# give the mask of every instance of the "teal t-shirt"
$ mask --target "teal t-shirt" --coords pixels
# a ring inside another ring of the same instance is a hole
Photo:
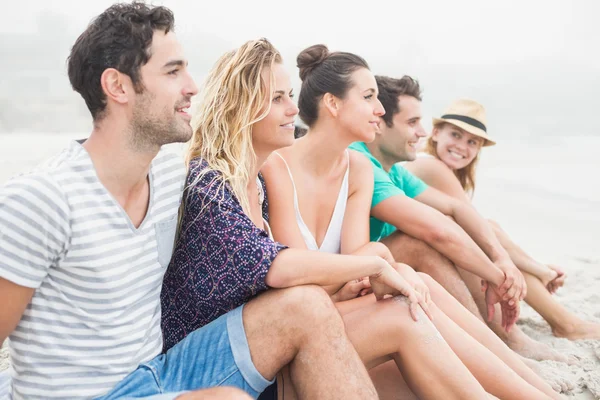
[[[385,199],[398,195],[405,195],[411,198],[416,197],[425,191],[428,187],[422,180],[415,176],[399,164],[395,164],[388,173],[383,168],[381,164],[370,152],[364,142],[355,142],[350,145],[350,148],[363,154],[369,158],[373,167],[374,177],[374,188],[371,207],[375,206]],[[370,237],[371,241],[377,241],[393,233],[397,229],[392,225],[387,223],[373,217],[370,217]]]

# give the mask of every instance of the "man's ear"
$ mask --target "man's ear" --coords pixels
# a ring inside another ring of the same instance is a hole
[[[126,75],[113,68],[108,68],[102,73],[100,81],[102,89],[107,98],[118,103],[123,104],[127,103],[131,98],[134,92],[135,93],[131,79]]]

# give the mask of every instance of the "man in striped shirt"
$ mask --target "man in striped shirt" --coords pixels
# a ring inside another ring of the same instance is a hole
[[[283,366],[301,356],[294,373],[303,397],[333,398],[340,393],[354,393],[344,398],[375,398],[374,389],[359,358],[346,338],[342,321],[325,293],[310,287],[273,291],[247,308],[234,323],[213,323],[199,329],[166,354],[162,354],[160,294],[163,276],[171,257],[185,170],[180,158],[160,150],[163,144],[188,141],[192,133],[188,108],[197,88],[188,71],[182,49],[173,33],[173,15],[167,8],[136,3],[114,5],[96,18],[73,45],[67,69],[73,88],[82,95],[93,117],[93,129],[88,139],[75,143],[32,172],[12,179],[0,191],[0,343],[10,336],[13,399],[84,398],[216,398],[245,399],[249,397],[233,385],[257,397],[259,390],[255,382],[266,385]],[[331,378],[329,370],[348,377],[348,383]],[[262,323],[266,315],[270,317],[268,324]],[[222,388],[192,391],[217,386]]]

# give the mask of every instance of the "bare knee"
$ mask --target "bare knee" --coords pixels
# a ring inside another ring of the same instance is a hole
[[[411,315],[410,304],[407,298],[403,296],[396,296],[396,297],[378,301],[374,311],[376,315],[376,320],[384,325],[383,330],[392,337],[398,337],[396,335],[400,334],[405,337],[415,334],[420,334],[425,328],[422,323],[416,322]],[[427,318],[423,312],[422,318],[418,318],[420,322],[425,321]]]
[[[282,290],[278,299],[276,299],[280,313],[281,321],[287,325],[299,328],[304,331],[318,330],[327,326],[337,325],[343,329],[343,322],[329,295],[325,291],[322,287],[313,285],[303,285]]]
[[[192,392],[186,393],[176,398],[178,400],[225,400],[249,400],[253,398],[243,391],[237,388],[231,387],[217,387],[215,388],[205,389]]]

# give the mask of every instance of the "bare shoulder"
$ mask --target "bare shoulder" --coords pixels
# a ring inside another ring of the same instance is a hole
[[[267,159],[261,168],[260,172],[265,176],[265,178],[272,176],[277,176],[284,172],[287,174],[287,167],[284,161],[281,156],[274,151]]]
[[[365,155],[359,152],[352,149],[348,149],[349,155],[349,159],[351,172],[356,171],[354,172],[363,173],[366,171],[364,170],[371,171],[372,166],[371,161]]]
[[[440,160],[433,158],[424,158],[405,164],[406,169],[430,186],[451,196],[462,198],[465,196],[464,191],[459,181],[453,171]]]
[[[450,169],[441,161],[439,159],[431,157],[426,158],[419,158],[414,161],[405,163],[404,167],[415,174],[421,173],[428,174],[440,174],[451,173]]]
[[[411,162],[405,163],[403,166],[411,173],[427,183],[428,185],[436,187],[441,182],[448,181],[454,181],[458,182],[453,172],[441,161],[435,158],[422,158]]]
[[[264,179],[270,199],[281,196],[287,197],[292,195],[293,191],[293,187],[288,170],[288,168],[284,160],[277,153],[272,153],[268,158],[261,168],[260,171]]]
[[[370,187],[372,191],[373,182],[373,171],[371,161],[363,154],[349,148],[349,178],[350,190],[352,193],[362,188]]]

